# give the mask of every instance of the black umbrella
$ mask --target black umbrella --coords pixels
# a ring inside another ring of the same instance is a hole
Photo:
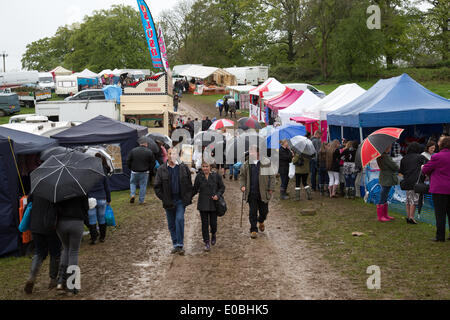
[[[239,124],[238,128],[244,130],[254,129],[257,130],[262,129],[262,127],[256,119],[246,117],[238,120],[238,124]]]
[[[158,145],[153,138],[146,136],[139,138],[138,141],[139,144],[143,143],[147,143],[148,144],[148,148],[156,155],[159,154],[160,150],[159,146]]]
[[[172,147],[172,140],[167,136],[163,134],[159,133],[150,133],[146,136],[151,138],[156,142],[160,142],[164,144],[166,148],[167,149],[171,147]]]
[[[59,146],[58,147],[54,147],[43,151],[41,152],[40,157],[41,161],[45,161],[51,157],[51,156],[56,155],[66,154],[72,151],[73,151],[73,149]]]
[[[52,156],[30,174],[31,180],[31,190],[30,194],[34,194],[47,200],[54,203],[81,196],[86,196],[97,183],[105,176],[101,159],[76,151],[70,153]]]

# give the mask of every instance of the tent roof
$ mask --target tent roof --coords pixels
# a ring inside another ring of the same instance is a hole
[[[178,75],[180,75],[180,73],[186,70],[192,66],[203,66],[200,64],[185,64],[183,65],[177,65],[173,67],[173,74]]]
[[[324,98],[320,100],[318,104],[309,106],[305,110],[305,115],[314,118],[322,120],[326,120],[326,115],[330,112],[338,109],[354,100],[366,92],[366,90],[362,88],[358,85],[354,83],[342,85],[337,88],[331,93]]]
[[[73,72],[62,67],[63,66],[59,66],[50,71],[50,73],[54,73],[58,75],[71,75]]]
[[[283,99],[284,96],[290,93],[293,89],[286,87],[284,92],[280,93],[280,94],[268,97],[264,99],[263,99],[265,104],[268,104],[270,102],[275,102],[281,100],[279,99]]]
[[[210,76],[220,70],[221,71],[227,74],[229,74],[229,73],[216,67],[211,67],[195,65],[193,65],[185,69],[179,73],[179,75],[184,76],[195,78],[204,79],[208,78]]]
[[[305,117],[305,109],[311,106],[316,105],[322,100],[309,90],[305,90],[301,96],[294,102],[288,107],[280,111],[279,110],[279,115],[282,121],[282,125],[290,122],[290,118],[295,117]]]
[[[140,136],[142,132],[148,133],[148,128],[140,126],[130,126],[129,124],[118,121],[103,116],[99,116],[95,118],[57,134],[51,137],[58,140],[60,144],[90,144],[110,142],[126,140],[131,137],[135,137],[137,131],[137,136]]]
[[[376,127],[424,124],[450,123],[450,100],[444,98],[432,92],[421,85],[406,74],[401,75],[401,76],[379,81],[370,89],[356,99],[340,108],[328,114],[327,119],[329,124],[333,125],[351,127]]]
[[[77,78],[78,77],[85,78],[97,78],[98,76],[97,74],[87,69],[84,69],[82,72],[78,73],[76,73]]]
[[[260,96],[260,93],[262,93],[263,97],[273,96],[281,93],[285,92],[286,88],[286,86],[282,84],[274,78],[269,78],[262,84],[256,88],[250,91],[251,96],[252,95],[256,95]]]
[[[45,137],[12,129],[6,128],[0,126],[0,138],[6,138],[6,140],[9,136],[14,143],[14,150],[16,154],[32,154],[39,153],[49,148],[54,147],[58,145],[58,141]]]
[[[106,74],[109,75],[114,74],[114,72],[110,69],[106,69],[104,70],[99,73],[98,74],[99,78],[100,77]]]
[[[282,110],[290,106],[301,97],[304,93],[304,91],[290,90],[289,92],[282,96],[276,99],[270,100],[266,103],[270,109]]]
[[[239,92],[249,92],[251,90],[257,88],[254,86],[247,86],[244,85],[240,86],[228,86],[227,89],[228,89]]]

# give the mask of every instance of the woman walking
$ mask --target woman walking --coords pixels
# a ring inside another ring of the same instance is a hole
[[[343,172],[345,179],[345,197],[348,199],[354,199],[356,194],[355,189],[356,174],[357,174],[355,166],[355,161],[357,146],[354,141],[347,142],[345,147],[341,154],[341,159],[344,161],[343,166]]]
[[[430,192],[433,197],[433,201],[435,209],[436,223],[436,238],[432,241],[445,242],[445,236],[446,216],[448,219],[450,225],[450,137],[441,137],[438,144],[440,152],[432,156],[431,160],[424,165],[422,169],[423,173],[430,177]],[[450,240],[450,236],[449,238],[446,240]]]
[[[378,221],[383,222],[394,220],[394,218],[388,215],[388,204],[387,202],[390,191],[392,187],[398,184],[398,175],[399,167],[396,162],[394,162],[390,155],[392,147],[393,146],[389,146],[383,154],[377,159],[377,163],[379,167],[380,171],[379,178],[379,183],[382,188],[380,194],[380,198],[379,203],[377,206],[377,211]]]
[[[283,200],[288,200],[289,198],[287,192],[289,181],[289,167],[293,157],[293,153],[289,147],[289,143],[287,139],[280,141],[281,148],[279,150],[279,172],[281,180],[280,193],[280,198]]]
[[[295,153],[292,161],[295,166],[295,170],[296,186],[295,190],[296,194],[296,201],[300,201],[301,197],[301,184],[302,182],[308,200],[312,200],[311,193],[311,188],[308,184],[308,177],[310,170],[310,163],[311,157],[304,154]]]
[[[340,158],[341,154],[339,148],[340,144],[338,140],[334,140],[329,146],[326,155],[326,162],[329,179],[329,188],[330,198],[336,197],[336,192],[340,182],[339,176],[340,164]]]
[[[78,255],[83,233],[85,223],[88,224],[88,215],[89,205],[87,196],[82,196],[57,203],[58,213],[57,220],[56,231],[62,243],[63,247],[61,258],[57,290],[67,290],[69,293],[78,294],[78,288],[67,288],[66,284],[67,280],[71,273],[68,273],[68,267],[78,266]]]
[[[61,252],[61,242],[56,233],[55,226],[49,220],[53,212],[55,218],[56,216],[56,209],[54,204],[43,198],[31,195],[28,199],[32,204],[32,208],[30,214],[30,228],[35,247],[35,251],[31,265],[30,275],[25,285],[24,290],[27,294],[31,294],[33,290],[36,279],[43,262],[50,253],[49,275],[50,277],[49,289],[55,288],[57,284],[58,268],[59,268]],[[54,221],[56,224],[56,219]]]
[[[424,156],[420,154],[421,150],[421,146],[417,142],[413,142],[408,146],[407,150],[407,154],[401,160],[399,173],[403,175],[404,179],[401,181],[400,185],[402,190],[406,190],[406,209],[407,215],[406,222],[409,224],[418,224],[414,219],[415,211],[417,205],[419,201],[419,194],[414,192],[414,187],[418,180],[421,173],[421,166],[428,161]]]
[[[202,171],[199,172],[195,179],[192,198],[198,193],[199,195],[197,208],[200,212],[202,225],[202,234],[205,245],[205,251],[210,251],[211,245],[216,245],[217,222],[216,203],[223,194],[225,190],[225,187],[221,176],[215,172],[211,172],[211,165],[203,161],[202,166]],[[209,233],[211,230],[211,239]]]

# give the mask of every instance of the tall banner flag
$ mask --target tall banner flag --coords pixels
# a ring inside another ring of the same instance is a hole
[[[164,68],[162,61],[161,56],[157,34],[153,19],[150,11],[145,1],[146,0],[137,0],[137,1],[141,15],[143,25],[146,37],[147,43],[149,48],[152,61],[154,68]]]
[[[164,35],[162,30],[161,25],[159,25],[158,30],[159,47],[160,49],[162,61],[165,71],[168,72],[169,68],[170,68],[167,55],[167,50],[165,42]]]

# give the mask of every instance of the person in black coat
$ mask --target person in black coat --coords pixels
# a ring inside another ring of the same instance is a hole
[[[289,144],[287,139],[280,141],[281,147],[279,150],[279,172],[281,180],[280,192],[280,196],[282,200],[286,200],[290,198],[287,194],[287,190],[289,182],[289,167],[294,155],[292,151],[289,147]]]
[[[130,203],[134,203],[135,201],[136,190],[138,186],[140,190],[139,195],[139,204],[145,204],[145,199],[148,181],[150,176],[150,174],[155,166],[155,157],[152,151],[148,147],[148,143],[144,142],[140,144],[140,146],[133,149],[128,156],[127,161],[127,167],[131,170],[130,183]]]
[[[35,252],[32,260],[30,274],[28,279],[25,285],[24,290],[27,294],[31,294],[33,290],[36,279],[43,262],[46,258],[49,253],[50,255],[49,274],[50,278],[49,289],[55,288],[57,285],[58,270],[60,262],[61,250],[61,242],[56,232],[56,219],[53,224],[49,220],[53,212],[55,218],[56,216],[56,206],[46,199],[36,196],[31,195],[28,199],[29,203],[32,203],[32,208],[30,214],[30,229],[35,247]]]
[[[185,208],[192,203],[192,184],[191,173],[188,167],[183,163],[179,161],[179,155],[176,148],[170,148],[168,151],[168,160],[163,166],[159,167],[156,175],[154,187],[156,196],[162,201],[166,214],[167,221],[173,244],[172,254],[178,253],[184,255],[184,218]]]
[[[216,245],[217,222],[216,203],[223,194],[225,190],[225,187],[221,176],[215,172],[211,172],[211,165],[203,161],[202,166],[202,171],[198,173],[195,180],[193,190],[193,197],[198,193],[199,195],[197,208],[200,212],[202,224],[202,234],[205,245],[205,250],[210,251],[210,245]],[[209,230],[209,225],[211,229],[211,241],[210,243]]]
[[[400,184],[401,189],[406,191],[407,198],[406,201],[406,209],[407,215],[406,222],[409,224],[418,224],[414,219],[415,211],[417,205],[419,201],[419,194],[414,192],[414,186],[418,181],[421,174],[421,166],[427,162],[426,156],[421,155],[422,147],[416,142],[414,142],[409,145],[407,149],[407,153],[402,159],[400,163],[400,168],[399,173],[403,175],[403,179]]]

